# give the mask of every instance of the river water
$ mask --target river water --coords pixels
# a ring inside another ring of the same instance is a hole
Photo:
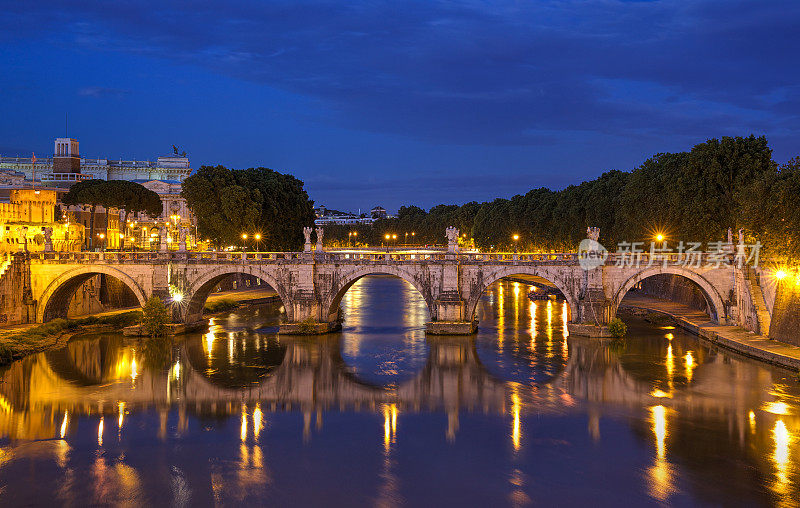
[[[629,317],[629,335],[623,343],[567,337],[565,302],[529,301],[525,284],[501,281],[490,288],[479,305],[480,331],[473,337],[425,338],[424,326],[429,316],[424,302],[409,284],[392,277],[364,277],[343,298],[343,332],[325,337],[278,337],[279,306],[245,308],[212,319],[207,332],[177,338],[171,343],[104,334],[74,339],[63,349],[26,358],[0,371],[0,502],[4,505],[273,505],[422,506],[629,505],[796,505],[800,493],[800,386],[794,374],[712,348],[680,330]]]

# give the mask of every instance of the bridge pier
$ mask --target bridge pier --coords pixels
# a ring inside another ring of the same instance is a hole
[[[477,331],[477,323],[473,320],[467,320],[466,302],[460,296],[456,290],[443,292],[440,296],[433,304],[431,314],[434,319],[426,324],[426,332],[433,335],[468,335]]]

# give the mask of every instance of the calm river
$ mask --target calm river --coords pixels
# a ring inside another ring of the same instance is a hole
[[[629,335],[621,344],[565,336],[565,303],[528,300],[526,285],[506,281],[492,286],[479,306],[480,329],[474,337],[425,339],[426,305],[410,285],[392,277],[365,277],[350,289],[343,300],[344,331],[321,338],[277,337],[278,306],[253,307],[213,318],[207,332],[176,338],[173,343],[132,339],[114,333],[75,339],[66,348],[23,359],[0,371],[0,499],[1,505],[168,505],[389,506],[660,505],[795,505],[800,497],[800,385],[793,374],[710,347],[682,331],[629,318]]]

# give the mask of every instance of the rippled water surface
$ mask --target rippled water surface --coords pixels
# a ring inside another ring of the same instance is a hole
[[[176,338],[170,343],[105,334],[73,340],[66,348],[23,359],[0,371],[0,501],[4,505],[236,505],[240,504],[384,506],[401,505],[490,506],[539,504],[644,505],[797,505],[800,491],[800,387],[794,374],[709,347],[688,333],[630,318],[628,338],[619,344],[566,336],[567,309],[563,301],[530,301],[525,284],[505,282],[493,285],[478,306],[479,332],[473,337],[425,337],[426,304],[410,285],[391,277],[366,277],[353,286],[342,301],[344,324],[342,332],[324,337],[278,337],[279,307],[256,306],[212,319],[208,332]]]

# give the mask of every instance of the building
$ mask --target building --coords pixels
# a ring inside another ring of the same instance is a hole
[[[380,206],[375,206],[371,211],[371,217],[374,219],[385,219],[388,217],[387,212],[384,208]]]
[[[158,157],[155,161],[92,159],[80,156],[78,139],[66,138],[55,138],[52,158],[27,157],[0,157],[0,186],[31,188],[38,185],[48,189],[56,189],[58,201],[71,185],[86,179],[119,180],[134,181],[157,193],[162,199],[163,211],[160,217],[152,218],[136,214],[131,217],[124,217],[120,211],[115,209],[106,210],[100,206],[95,207],[93,236],[91,232],[92,211],[90,206],[64,206],[62,217],[66,222],[81,224],[86,230],[84,237],[84,248],[128,249],[159,249],[161,244],[159,235],[162,227],[167,232],[167,248],[175,249],[179,247],[182,228],[187,233],[187,246],[196,246],[196,222],[184,199],[180,196],[182,181],[191,174],[188,156],[176,154]]]
[[[325,205],[321,205],[314,209],[316,217],[315,224],[320,226],[329,225],[356,225],[361,224],[370,225],[374,222],[373,218],[362,215],[326,209]]]
[[[155,161],[119,160],[80,157],[79,152],[79,141],[72,138],[56,138],[54,142],[54,156],[49,158],[15,157],[0,157],[0,170],[10,171],[22,173],[28,182],[36,181],[44,185],[68,186],[78,181],[89,178],[108,180],[142,180],[146,181],[159,180],[182,182],[191,172],[188,157],[179,155],[159,156]]]
[[[67,222],[56,222],[54,215],[56,200],[56,190],[11,189],[5,197],[0,196],[0,252],[39,251],[52,249],[54,251],[79,251],[84,241],[84,228],[78,224]]]

